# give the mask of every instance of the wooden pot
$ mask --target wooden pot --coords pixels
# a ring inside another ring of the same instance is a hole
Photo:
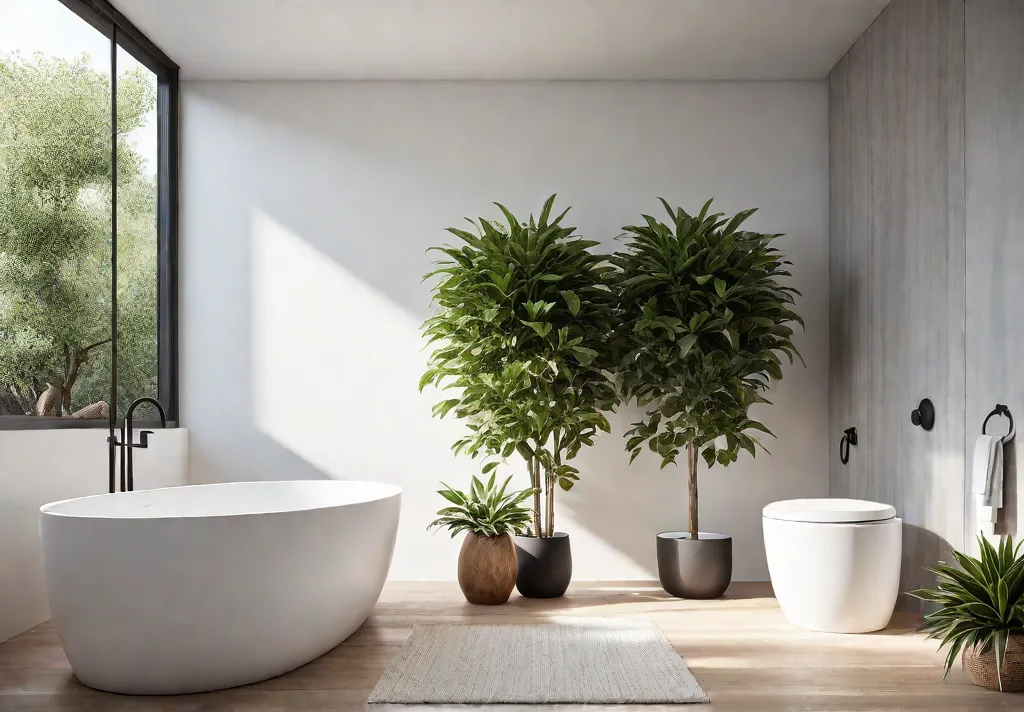
[[[1024,692],[1024,635],[1011,635],[1008,640],[1001,670],[1002,692]],[[979,654],[976,646],[964,650],[962,658],[963,665],[974,684],[992,690],[1000,690],[996,669],[995,652],[994,648],[984,655]]]
[[[517,554],[511,537],[507,534],[495,537],[482,536],[471,532],[466,535],[460,552],[458,568],[458,580],[463,594],[470,603],[482,605],[494,605],[506,603],[515,585],[518,571]]]

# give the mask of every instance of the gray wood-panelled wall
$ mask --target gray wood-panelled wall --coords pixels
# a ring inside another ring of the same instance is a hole
[[[1024,0],[969,0],[966,8],[966,228],[967,234],[966,417],[969,446],[986,416],[998,402],[1007,405],[1024,427],[1024,203]],[[1024,504],[1024,488],[1019,487],[1015,446],[1012,440],[1005,449],[1004,507],[996,531],[1015,534],[1023,533],[1019,514]],[[1009,423],[1004,419],[992,419],[989,432],[1004,433]],[[974,532],[973,507],[968,507],[968,531]]]
[[[964,8],[962,0],[894,0],[830,74],[830,115],[831,426],[832,434],[831,494],[893,503],[904,522],[902,586],[905,590],[927,584],[928,575],[919,568],[946,556],[949,547],[962,545],[964,528],[965,287],[964,178]],[[936,423],[931,433],[912,425],[909,414],[925,396],[936,404]],[[859,442],[845,467],[838,461],[839,434],[849,426],[858,428]]]
[[[997,402],[1007,404],[1024,427],[1024,377],[1017,365],[1024,355],[1024,86],[1024,0],[894,0],[830,74],[830,295],[831,347],[830,426],[833,437],[830,472],[831,494],[893,503],[905,523],[902,586],[905,591],[932,582],[922,568],[947,557],[950,547],[972,549],[975,526],[968,477],[974,440],[984,418]],[[1012,445],[1007,448],[1006,495],[999,532],[1016,532],[1024,494],[1016,487],[1016,459]],[[936,424],[930,433],[912,425],[909,414],[925,396],[935,402]],[[843,429],[856,426],[860,437],[847,466],[840,463],[838,449]],[[1006,420],[991,426],[1005,433]]]

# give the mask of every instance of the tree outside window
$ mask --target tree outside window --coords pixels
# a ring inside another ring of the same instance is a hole
[[[0,22],[9,31],[0,30],[0,416],[109,418],[111,339],[111,92],[109,39],[54,0],[0,0],[0,15],[14,22]],[[157,393],[157,317],[156,76],[118,49],[117,122],[118,413],[135,397]],[[44,45],[40,52],[7,51],[13,38],[24,44]],[[83,51],[66,55],[77,39]]]

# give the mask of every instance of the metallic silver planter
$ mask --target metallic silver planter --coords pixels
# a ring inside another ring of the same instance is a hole
[[[700,532],[698,539],[692,541],[688,532],[664,532],[657,535],[657,555],[660,580],[665,591],[676,597],[694,599],[711,599],[720,597],[726,590],[731,582],[732,568],[732,538],[724,534]]]

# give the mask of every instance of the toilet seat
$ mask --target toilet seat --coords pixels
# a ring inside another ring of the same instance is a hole
[[[771,503],[763,508],[763,517],[783,521],[813,523],[866,523],[883,521],[893,519],[896,515],[895,508],[890,505],[862,500],[848,499],[794,499]]]

